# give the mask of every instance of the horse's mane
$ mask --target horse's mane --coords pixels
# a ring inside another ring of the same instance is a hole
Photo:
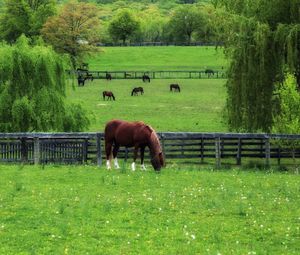
[[[162,151],[161,148],[160,142],[158,137],[154,129],[150,126],[146,125],[146,127],[150,132],[150,136],[149,141],[150,139],[151,146],[153,150],[158,150],[160,152]]]

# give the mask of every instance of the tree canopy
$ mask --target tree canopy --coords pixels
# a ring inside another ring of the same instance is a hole
[[[29,46],[28,40],[25,36],[21,36],[17,41],[15,45],[11,46],[3,43],[0,47],[0,84],[0,132],[12,132],[45,131],[81,131],[90,124],[86,116],[84,110],[79,106],[68,106],[64,104],[65,92],[65,71],[62,58],[54,52],[51,48],[43,46]],[[71,112],[70,108],[76,108],[76,112]]]
[[[140,27],[140,23],[133,15],[129,10],[123,10],[110,22],[108,30],[111,36],[115,41],[120,40],[122,40],[123,44],[125,44],[126,40],[131,37],[133,36],[139,31]]]
[[[0,17],[0,39],[3,39],[10,43],[15,42],[18,37],[22,34],[24,34],[28,37],[31,37],[40,35],[40,31],[46,19],[50,16],[54,15],[56,10],[56,0],[46,0],[42,1],[36,0],[5,0],[4,5],[4,10]]]
[[[57,16],[53,16],[48,19],[44,25],[42,31],[42,35],[46,42],[52,45],[57,52],[66,53],[71,57],[73,68],[75,68],[78,61],[85,55],[98,49],[94,46],[99,40],[99,21],[97,9],[93,4],[87,3],[82,3],[74,1],[71,1],[64,5],[62,9]]]

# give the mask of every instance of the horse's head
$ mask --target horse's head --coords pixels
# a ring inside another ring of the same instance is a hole
[[[150,128],[152,131],[150,137],[150,142],[149,146],[151,155],[151,163],[153,167],[156,171],[160,171],[161,168],[165,166],[165,161],[164,157],[160,143],[159,139],[155,131],[150,127]]]
[[[161,168],[165,166],[165,160],[162,152],[159,153],[155,155],[155,156],[151,158],[151,163],[152,165],[155,170],[156,171],[160,171]]]

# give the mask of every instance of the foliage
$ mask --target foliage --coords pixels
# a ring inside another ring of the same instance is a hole
[[[300,134],[300,95],[296,85],[296,81],[293,76],[289,74],[283,84],[278,84],[278,88],[276,90],[276,94],[278,98],[279,102],[280,109],[279,114],[274,115],[274,124],[272,128],[272,132],[276,133],[289,134]]]
[[[244,171],[234,170],[210,171],[205,167],[194,166],[170,167],[157,174],[152,171],[143,172],[139,171],[131,172],[127,163],[122,170],[109,172],[105,169],[91,166],[47,166],[43,167],[2,165],[0,169],[1,227],[0,254],[117,254],[157,254],[299,254],[299,175],[261,172],[248,169]]]
[[[37,46],[29,47],[28,40],[25,36],[21,36],[14,46],[2,45],[0,48],[0,63],[1,67],[0,72],[1,81],[0,88],[0,132],[7,132],[44,131],[68,131],[71,129],[83,130],[88,125],[83,116],[83,112],[81,108],[76,106],[78,113],[69,110],[65,105],[65,81],[63,61],[52,49],[42,46]],[[72,126],[65,126],[65,116],[81,116],[81,119],[76,119]]]
[[[111,36],[115,41],[122,40],[123,44],[125,44],[126,40],[138,33],[138,32],[140,28],[140,24],[133,15],[132,13],[127,10],[123,10],[110,22],[108,30]]]
[[[0,38],[1,38],[9,42],[15,42],[18,37],[22,34],[24,34],[28,37],[38,36],[43,25],[46,19],[50,16],[54,15],[55,11],[56,1],[54,0],[37,1],[27,0],[6,0],[4,3],[4,11],[0,17]]]
[[[179,7],[174,13],[169,22],[169,32],[176,42],[183,42],[190,43],[192,40],[193,35],[196,31],[200,31],[204,27],[205,21],[205,17],[201,11],[196,7],[192,6],[182,6],[184,7]]]
[[[76,68],[76,64],[82,59],[82,57],[91,52],[98,51],[94,44],[98,42],[98,39],[99,20],[97,14],[97,8],[93,4],[87,3],[82,3],[74,1],[71,1],[64,5],[62,9],[57,16],[50,17],[46,22],[42,30],[42,34],[45,41],[51,44],[57,52],[66,53],[70,56],[74,70]]]
[[[232,13],[230,18],[224,29],[226,51],[231,59],[231,64],[229,70],[229,78],[227,84],[228,97],[227,104],[227,110],[228,122],[230,129],[236,130],[255,131],[270,131],[272,126],[272,115],[278,111],[276,102],[272,100],[275,82],[282,82],[284,77],[284,73],[286,69],[295,76],[299,87],[300,85],[300,60],[299,56],[300,48],[300,13],[296,11],[300,9],[300,0],[294,0],[284,1],[274,0],[270,1],[264,0],[250,1],[246,0],[232,1],[231,0],[225,1],[218,1],[225,6],[226,10]]]

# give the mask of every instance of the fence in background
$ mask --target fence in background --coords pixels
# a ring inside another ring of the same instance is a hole
[[[148,75],[152,79],[223,79],[227,77],[226,72],[223,68],[219,70],[213,70],[213,73],[207,72],[205,70],[199,71],[91,71],[83,72],[83,76],[86,73],[93,76],[94,79],[106,79],[106,74],[109,73],[112,77],[112,79],[141,79],[144,74]],[[72,71],[68,71],[69,75]],[[80,73],[78,71],[78,76]]]
[[[280,135],[258,134],[208,133],[200,133],[164,132],[158,133],[167,161],[184,159],[186,163],[202,163],[206,158],[214,159],[217,168],[221,166],[222,159],[233,159],[239,166],[242,162],[242,159],[247,158],[264,159],[266,165],[269,165],[271,159],[277,159],[279,164],[281,159],[290,158],[300,158],[300,135]],[[103,137],[103,133],[0,133],[0,162],[26,163],[43,164],[53,163],[74,164],[96,164],[100,166],[105,158]],[[121,148],[118,157],[121,158],[132,158],[132,149]]]

